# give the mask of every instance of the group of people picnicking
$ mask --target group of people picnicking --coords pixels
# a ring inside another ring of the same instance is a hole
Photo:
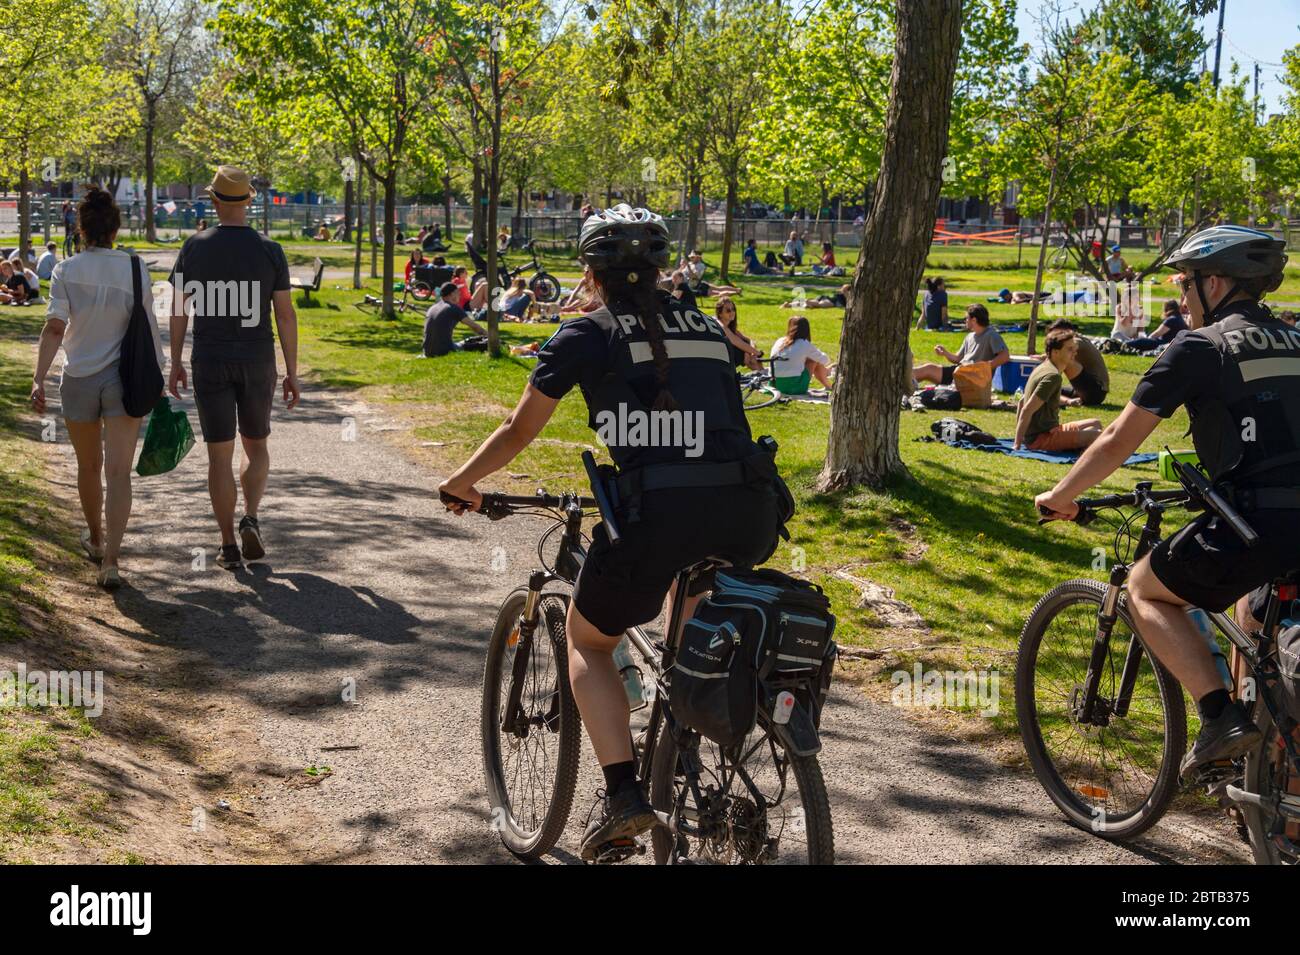
[[[804,264],[806,246],[804,233],[792,229],[780,253],[768,251],[761,262],[756,239],[748,239],[743,250],[744,274],[755,276],[768,276],[786,274],[793,276]],[[841,276],[845,274],[844,268],[837,263],[832,242],[822,242],[820,255],[810,268],[811,274],[818,276]]]
[[[48,282],[59,259],[57,255],[58,245],[49,241],[40,257],[32,261],[30,254],[26,257],[16,250],[6,259],[0,259],[0,304],[18,306],[36,304],[42,302],[42,282]]]

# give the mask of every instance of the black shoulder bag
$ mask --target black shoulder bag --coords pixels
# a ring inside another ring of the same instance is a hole
[[[126,333],[121,344],[119,372],[123,387],[123,405],[130,417],[144,417],[152,411],[163,391],[164,383],[158,360],[149,317],[144,309],[140,273],[140,261],[136,255],[130,255],[130,266],[132,274],[133,304]]]

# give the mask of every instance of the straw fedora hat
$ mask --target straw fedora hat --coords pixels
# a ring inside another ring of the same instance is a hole
[[[204,189],[214,199],[222,202],[235,204],[253,201],[257,192],[253,189],[249,174],[235,166],[223,165],[217,168],[211,184]]]

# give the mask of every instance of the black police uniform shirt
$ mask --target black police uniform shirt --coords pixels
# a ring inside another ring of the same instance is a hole
[[[716,319],[664,293],[660,298],[660,324],[669,365],[668,387],[678,407],[667,416],[650,410],[659,392],[651,347],[639,317],[621,310],[616,316],[607,306],[569,320],[540,348],[530,383],[546,396],[559,400],[577,385],[588,407],[588,425],[608,447],[614,463],[623,471],[657,463],[734,461],[748,456],[756,451],[741,401],[735,368],[744,359],[729,341]]]
[[[1300,486],[1300,462],[1282,459],[1300,449],[1300,332],[1272,316],[1265,306],[1245,303],[1208,328],[1179,332],[1139,382],[1131,399],[1132,404],[1167,419],[1182,405],[1188,408],[1195,448],[1214,479],[1240,480],[1241,486]]]

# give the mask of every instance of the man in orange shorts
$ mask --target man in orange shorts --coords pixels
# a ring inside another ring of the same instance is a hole
[[[1101,435],[1101,421],[1094,418],[1060,424],[1061,389],[1066,380],[1065,371],[1075,359],[1078,347],[1073,330],[1056,329],[1049,332],[1045,340],[1045,359],[1032,373],[1028,381],[1019,407],[1014,445],[1017,450],[1023,447],[1037,451],[1072,451],[1086,448]]]

